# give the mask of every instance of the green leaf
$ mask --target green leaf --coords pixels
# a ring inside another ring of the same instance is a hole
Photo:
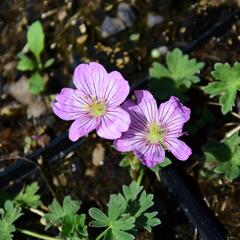
[[[23,71],[31,71],[35,69],[36,68],[36,64],[29,58],[23,54],[21,53],[18,54],[19,61],[17,67],[18,70]]]
[[[28,30],[27,35],[28,47],[30,50],[34,55],[39,62],[40,58],[40,55],[44,48],[44,34],[42,25],[40,21],[34,21],[36,22],[32,23]]]
[[[49,67],[54,63],[55,59],[53,58],[51,58],[47,60],[44,64],[44,68],[48,68]]]
[[[62,225],[61,235],[60,236],[64,239],[75,240],[73,239],[80,240],[87,240],[88,235],[86,223],[85,225],[86,214],[82,214],[80,215],[76,215],[66,216],[63,218]]]
[[[110,222],[114,222],[126,209],[126,200],[125,202],[121,195],[112,195],[111,194],[110,199],[108,206],[108,217],[110,221]]]
[[[144,224],[144,228],[148,231],[150,232],[152,231],[152,227],[156,226],[162,223],[161,222],[157,217],[156,219],[156,215],[159,213],[155,212],[150,212],[152,213],[145,213],[144,216],[146,219],[143,224]]]
[[[130,185],[129,187],[124,185],[123,188],[123,190],[124,196],[127,201],[131,200],[135,200],[136,199],[138,194],[140,193],[143,188],[143,187],[138,185],[134,180]]]
[[[19,205],[35,208],[37,208],[41,203],[40,199],[40,195],[39,194],[35,194],[38,192],[39,188],[39,186],[37,182],[33,182],[33,183],[29,185],[24,189],[15,197],[14,201]]]
[[[44,217],[50,224],[51,225],[59,225],[65,216],[70,216],[76,214],[77,212],[80,208],[80,202],[78,201],[72,200],[70,196],[67,196],[64,198],[63,205],[62,207],[59,202],[54,199],[52,203],[49,207],[49,209],[50,213],[45,214]]]
[[[109,224],[109,220],[107,216],[99,209],[95,208],[90,208],[89,213],[89,215],[96,221],[92,221],[91,224],[92,227],[107,227]]]
[[[185,93],[187,89],[191,87],[192,84],[200,81],[198,75],[200,71],[204,66],[204,63],[198,62],[194,58],[190,59],[188,55],[184,54],[181,50],[176,48],[171,52],[168,53],[166,59],[166,67],[159,63],[154,62],[152,66],[149,70],[149,75],[151,79],[149,83],[150,90],[152,90],[155,95],[160,99],[165,99],[171,95],[175,95],[183,98],[183,93]]]
[[[29,82],[29,89],[32,94],[37,94],[43,91],[44,89],[44,80],[42,76],[37,72],[35,73],[30,77]]]
[[[240,89],[240,63],[236,62],[235,63],[232,67],[227,63],[223,64],[217,63],[214,67],[214,71],[211,73],[215,80],[213,83],[209,83],[204,89],[205,92],[211,96],[209,97],[214,97],[218,95],[220,96],[219,101],[221,105],[221,109],[223,114],[225,114],[232,110],[232,108],[235,104],[235,100],[237,93]]]
[[[14,225],[13,223],[22,215],[21,210],[21,208],[16,207],[11,201],[7,200],[4,205],[4,209],[0,209],[0,216],[1,214],[0,222],[0,226],[1,240],[10,240],[13,238],[13,234],[15,231],[16,230]]]
[[[143,187],[138,185],[136,182],[132,182],[129,186],[122,186],[123,194],[120,193],[111,195],[108,205],[108,216],[100,210],[96,208],[91,208],[89,211],[89,215],[95,220],[90,222],[90,226],[97,227],[103,227],[107,228],[101,233],[102,238],[109,240],[116,240],[135,239],[135,236],[131,233],[137,233],[137,231],[144,228],[150,231],[152,227],[160,223],[160,221],[155,217],[157,213],[154,211],[152,215],[150,211],[146,212],[153,204],[153,194],[147,194],[146,191],[142,191]]]
[[[134,240],[135,238],[135,236],[124,231],[123,231],[116,229],[112,229],[112,233],[113,237],[114,240]]]
[[[240,176],[240,138],[239,133],[237,133],[228,138],[225,138],[224,143],[219,143],[215,141],[209,141],[209,143],[204,146],[203,149],[205,157],[205,167],[211,170],[212,168],[215,173],[220,174],[224,174],[226,178],[230,180],[231,181],[235,179]]]

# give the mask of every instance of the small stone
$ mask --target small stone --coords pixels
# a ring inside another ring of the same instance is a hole
[[[147,26],[150,28],[154,27],[156,25],[161,24],[164,20],[164,18],[160,15],[156,15],[152,13],[149,13],[147,17]]]
[[[86,35],[83,35],[77,38],[76,40],[79,45],[83,44],[87,39],[88,37],[88,35],[84,34]]]
[[[98,143],[93,151],[92,156],[92,162],[94,166],[98,166],[103,165],[105,154],[105,149],[101,143]]]
[[[81,24],[79,27],[79,31],[83,34],[85,34],[87,29],[86,25],[85,24]]]
[[[117,8],[117,17],[121,19],[125,24],[127,27],[131,27],[133,24],[136,18],[136,16],[130,4],[126,3],[120,3]]]
[[[59,11],[57,15],[57,17],[60,22],[64,20],[66,18],[67,14],[68,13],[64,10],[60,11]]]
[[[117,33],[125,29],[126,27],[121,19],[117,18],[114,18],[106,16],[101,26],[101,34],[103,38],[105,38]]]

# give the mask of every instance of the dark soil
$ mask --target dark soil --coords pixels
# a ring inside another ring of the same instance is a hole
[[[170,1],[158,0],[148,1],[140,0],[123,2],[130,3],[136,16],[133,26],[107,38],[101,38],[101,25],[106,15],[115,16],[117,6],[120,1],[83,0],[79,1],[62,1],[52,0],[48,1],[4,0],[0,4],[0,73],[0,171],[4,170],[20,156],[25,156],[39,147],[45,147],[53,139],[69,127],[69,123],[64,122],[53,115],[51,108],[51,102],[55,94],[59,92],[62,87],[72,86],[72,75],[75,66],[82,62],[93,61],[99,61],[110,71],[114,69],[119,71],[132,83],[142,80],[147,74],[152,61],[150,53],[153,48],[166,45],[169,49],[176,47],[184,48],[193,40],[236,9],[237,5],[228,1],[193,1],[189,0],[179,1]],[[18,188],[31,181],[38,180],[41,185],[41,190],[44,204],[48,205],[54,195],[61,201],[66,194],[82,201],[82,211],[86,213],[89,207],[96,206],[105,209],[110,194],[119,192],[123,184],[128,184],[131,180],[126,170],[118,166],[122,156],[113,149],[110,142],[100,140],[95,134],[91,134],[77,151],[73,152],[63,159],[50,165],[39,160],[40,173],[12,185]],[[211,175],[204,177],[200,174],[203,166],[201,147],[211,135],[220,140],[227,128],[226,122],[236,121],[235,117],[222,118],[219,106],[209,105],[207,98],[199,89],[193,89],[188,93],[190,98],[189,106],[201,109],[199,115],[193,116],[189,126],[189,135],[186,139],[194,149],[195,154],[191,160],[181,166],[198,184],[204,199],[227,230],[231,239],[240,239],[240,200],[239,179],[231,183]],[[17,60],[17,54],[25,47],[27,26],[38,19],[42,22],[46,36],[46,50],[43,54],[43,58],[55,57],[55,64],[47,71],[48,79],[46,91],[40,96],[45,105],[45,111],[38,118],[29,118],[27,112],[27,105],[17,101],[9,91],[11,84],[18,81],[24,74],[16,70]],[[154,192],[160,209],[159,217],[163,223],[154,230],[160,239],[180,239],[187,240],[200,239],[197,232],[163,186],[156,180],[153,174],[147,171],[143,184],[148,192]],[[219,38],[213,38],[200,49],[194,51],[192,55],[198,59],[205,62],[206,66],[202,75],[202,86],[209,81],[210,71],[215,62],[227,62],[232,63],[239,60],[240,50],[239,38],[240,30],[239,19],[228,32]],[[105,153],[103,165],[94,164],[92,160],[92,152],[100,142],[103,146]],[[164,22],[151,28],[147,27],[147,17],[149,13],[159,14],[164,18]],[[23,221],[24,227],[36,225],[39,229],[38,220],[33,218],[30,224],[27,217]],[[206,115],[209,111],[213,112],[213,118],[200,124],[199,118]],[[136,42],[130,40],[130,35],[140,33],[140,39]],[[138,239],[151,239],[149,235],[144,232]],[[91,237],[95,238],[96,232],[91,232]],[[17,235],[16,239],[27,239]],[[32,143],[27,142],[30,137]],[[198,126],[194,130],[192,126]]]

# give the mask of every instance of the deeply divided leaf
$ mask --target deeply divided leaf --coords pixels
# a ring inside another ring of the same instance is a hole
[[[41,204],[40,197],[39,193],[38,195],[37,193],[39,189],[39,184],[38,186],[37,182],[35,182],[29,185],[18,194],[14,199],[17,204],[24,206],[36,208],[37,207]]]
[[[22,215],[21,210],[21,208],[15,206],[14,203],[8,200],[7,200],[4,205],[4,209],[0,209],[0,232],[1,240],[11,240],[13,237],[13,233],[14,233],[16,229],[14,225],[14,222]]]
[[[209,143],[205,145],[203,149],[205,157],[205,166],[209,169],[213,169],[215,173],[222,174],[224,174],[226,178],[230,180],[231,181],[235,179],[240,176],[240,138],[239,133],[236,133],[230,137],[225,139],[224,143],[220,143],[215,141],[209,141]]]
[[[143,229],[150,231],[152,227],[160,223],[160,221],[155,217],[157,213],[145,216],[146,213],[152,213],[150,212],[146,212],[153,204],[153,194],[147,194],[146,191],[142,191],[143,187],[138,185],[136,182],[132,182],[129,186],[123,186],[123,194],[113,194],[110,196],[110,200],[108,204],[108,216],[100,210],[96,208],[91,208],[89,211],[90,216],[94,219],[90,224],[93,227],[105,227],[106,229],[101,235],[103,239],[116,240],[135,239],[133,233],[137,233],[138,230]]]
[[[199,82],[199,78],[198,75],[200,71],[204,66],[204,63],[200,62],[193,58],[190,59],[188,55],[183,53],[180,49],[176,48],[171,52],[168,53],[166,57],[166,66],[159,63],[154,62],[152,66],[149,70],[149,75],[151,78],[149,85],[150,88],[155,94],[158,98],[163,99],[168,97],[171,95],[175,95],[182,98],[183,93],[189,88],[190,88],[193,83]]]
[[[212,97],[219,96],[219,102],[221,106],[222,113],[225,114],[232,110],[232,108],[235,104],[236,94],[238,93],[236,92],[240,90],[240,63],[236,62],[232,67],[227,63],[223,64],[217,63],[214,67],[214,71],[211,73],[215,80],[214,82],[208,84],[204,89],[204,91]]]

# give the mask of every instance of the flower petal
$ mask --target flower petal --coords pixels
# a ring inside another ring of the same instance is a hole
[[[106,85],[107,76],[108,74],[104,67],[100,64],[93,62],[88,63],[90,64],[81,64],[77,66],[74,72],[73,81],[76,87],[80,90],[84,92],[88,97],[93,98],[101,98],[103,95],[104,90],[104,86]]]
[[[139,149],[135,149],[134,152],[139,160],[145,165],[150,168],[154,167],[155,165],[164,161],[165,156],[165,152],[161,145],[159,144],[146,144],[141,146],[143,147]]]
[[[85,95],[83,92],[69,88],[63,88],[61,92],[56,97],[56,102],[53,103],[52,107],[55,114],[60,118],[64,120],[73,120],[77,119],[80,115],[86,112],[86,110],[85,106],[89,104],[88,100],[86,98],[85,100]]]
[[[158,120],[158,110],[156,101],[150,92],[145,90],[138,90],[134,92],[136,96],[137,100],[137,104],[142,113],[150,124],[152,122]]]
[[[108,105],[114,107],[116,107],[120,105],[127,97],[129,93],[130,89],[129,83],[123,77],[118,71],[114,71],[108,74],[108,80],[105,84],[104,94],[104,98],[106,99]]]
[[[160,103],[159,112],[159,119],[163,127],[167,129],[166,136],[171,137],[178,137],[182,135],[182,130],[184,123],[188,121],[190,117],[190,113],[191,113],[190,109],[186,107],[181,104],[178,98],[172,96],[169,100],[161,104]]]
[[[183,161],[187,160],[192,153],[192,151],[190,147],[188,146],[182,141],[178,139],[174,138],[168,138],[163,142],[165,143],[167,147],[178,160],[182,160]]]
[[[118,107],[119,108],[108,109],[108,110],[101,119],[99,124],[97,128],[97,134],[101,137],[107,139],[113,140],[121,137],[122,133],[127,131],[130,125],[130,117],[128,113],[124,110],[122,108]]]
[[[143,132],[136,131],[136,129],[130,127],[128,131],[123,133],[122,136],[114,141],[114,144],[117,150],[121,152],[127,152],[132,151],[137,148],[141,148],[140,147],[144,142],[145,144],[145,137]]]
[[[80,138],[86,135],[96,128],[99,122],[96,118],[92,118],[92,117],[86,114],[82,114],[78,119],[73,122],[69,130],[69,139],[72,141],[76,141]]]

